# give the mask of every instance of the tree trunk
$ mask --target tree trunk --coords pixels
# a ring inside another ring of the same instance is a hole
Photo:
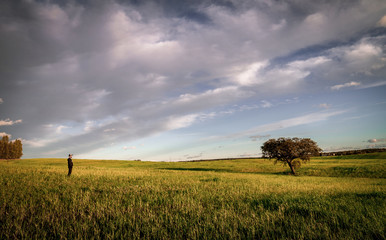
[[[287,161],[289,168],[290,166],[291,172],[294,176],[295,174],[296,176],[294,168],[292,164],[292,162],[288,161]]]

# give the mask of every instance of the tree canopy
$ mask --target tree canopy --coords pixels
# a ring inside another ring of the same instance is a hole
[[[301,166],[301,161],[305,162],[309,161],[311,156],[318,155],[321,151],[316,142],[308,138],[279,138],[277,139],[270,139],[264,143],[261,148],[263,153],[263,157],[271,159],[275,159],[275,163],[282,162],[285,166],[286,164],[291,168],[291,173],[295,175],[295,169]]]
[[[21,140],[18,139],[13,141],[9,141],[9,137],[5,135],[6,136],[3,136],[0,142],[0,159],[20,159],[23,154],[22,149],[22,144]]]

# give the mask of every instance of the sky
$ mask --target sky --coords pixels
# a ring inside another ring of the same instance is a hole
[[[323,1],[285,0],[156,0],[152,1],[98,0],[47,1],[39,0],[2,0],[0,6],[0,135],[22,140],[24,158],[66,158],[69,153],[74,154],[74,159],[114,159],[154,161],[183,161],[197,159],[250,157],[261,156],[261,145],[270,138],[289,137],[311,138],[325,151],[386,147],[386,0],[327,0]]]

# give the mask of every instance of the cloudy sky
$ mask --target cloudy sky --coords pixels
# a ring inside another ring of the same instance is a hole
[[[117,0],[103,1],[81,0],[77,1],[2,0],[0,6],[0,135],[10,135],[12,139],[23,139],[24,158],[41,157],[64,157],[71,152],[76,158],[161,160],[167,161],[214,158],[260,156],[262,143],[270,138],[285,137],[311,137],[324,151],[386,146],[386,0],[333,0],[319,1],[297,0],[197,0],[185,1],[173,0],[133,1]]]

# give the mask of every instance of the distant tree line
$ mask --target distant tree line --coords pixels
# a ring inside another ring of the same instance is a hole
[[[344,151],[332,152],[324,152],[319,155],[323,156],[339,156],[348,155],[363,154],[370,153],[381,152],[385,152],[386,150],[386,148],[372,148],[370,149],[351,150]]]
[[[19,140],[9,141],[9,137],[7,136],[3,136],[0,142],[0,159],[20,159],[23,154],[22,149],[22,144],[21,140]]]

